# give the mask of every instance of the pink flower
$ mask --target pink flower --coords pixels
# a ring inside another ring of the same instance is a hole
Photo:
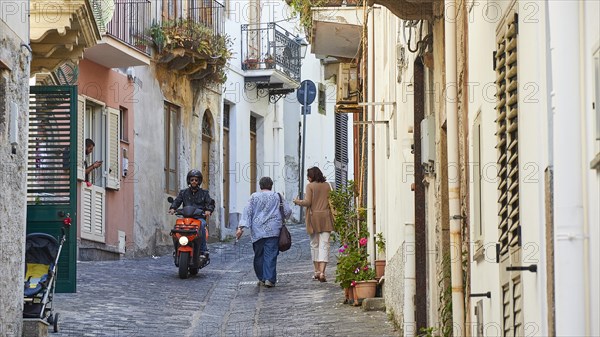
[[[356,268],[354,272],[356,274],[358,274],[360,272],[360,268]]]
[[[369,270],[369,266],[367,265],[366,264],[363,268],[364,271],[368,271]]]
[[[92,183],[88,181],[85,181],[87,187],[91,187],[92,185]]]
[[[350,285],[353,287],[356,285],[356,281],[352,281]]]
[[[366,238],[361,238],[359,241],[360,246],[365,246],[367,243],[368,242]]]
[[[345,251],[345,247],[344,249],[343,247],[339,249],[339,253],[343,253]]]
[[[348,248],[348,246],[346,243],[343,247],[344,249]]]

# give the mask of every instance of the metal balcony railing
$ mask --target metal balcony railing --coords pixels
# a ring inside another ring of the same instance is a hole
[[[188,20],[202,25],[212,30],[214,35],[221,35],[224,33],[225,19],[225,6],[220,1],[214,0],[188,0],[189,7],[187,12]]]
[[[146,54],[150,55],[150,50],[149,43],[151,40],[148,32],[151,25],[151,0],[116,0],[114,6],[114,12],[112,18],[108,24],[106,34]]]
[[[274,69],[282,72],[295,81],[300,81],[301,58],[300,52],[301,48],[300,43],[296,41],[293,35],[289,32],[275,23],[269,23],[265,24],[257,24],[251,25],[245,24],[241,26],[242,47],[241,53],[242,69],[246,70],[263,69]]]

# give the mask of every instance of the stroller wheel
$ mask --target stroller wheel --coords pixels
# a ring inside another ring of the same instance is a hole
[[[55,333],[59,332],[58,319],[59,321],[59,313],[55,313],[53,319],[52,326],[53,324],[53,330]]]

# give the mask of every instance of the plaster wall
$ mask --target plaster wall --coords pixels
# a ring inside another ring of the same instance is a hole
[[[369,196],[367,217],[370,227],[371,234],[369,251],[371,260],[380,259],[387,259],[386,272],[386,282],[384,295],[388,311],[393,312],[396,322],[402,324],[405,307],[404,299],[405,287],[405,263],[408,254],[414,254],[414,244],[405,242],[405,228],[407,223],[414,224],[414,197],[410,187],[414,180],[414,158],[410,148],[413,142],[413,110],[414,99],[413,70],[414,55],[407,51],[407,58],[402,62],[398,62],[397,45],[407,46],[402,37],[402,21],[382,7],[377,9],[369,19],[374,21],[374,31],[369,33],[369,66],[373,68],[373,86],[368,102],[396,102],[396,108],[390,105],[377,105],[369,110],[369,120],[389,121],[389,134],[386,130],[385,124],[377,124],[370,128],[370,138],[374,128],[374,161],[372,160],[371,141],[369,141],[369,173],[369,188]],[[377,252],[375,248],[373,234],[382,232],[386,240],[386,252]],[[376,211],[373,217],[373,207]]]
[[[122,107],[127,109],[126,128],[126,133],[129,137],[133,137],[134,131],[134,104],[137,99],[134,95],[139,92],[134,82],[129,82],[126,75],[87,60],[83,60],[79,62],[78,94],[103,102],[108,107],[118,109]],[[134,212],[133,200],[134,184],[138,181],[137,174],[138,167],[134,152],[134,142],[120,141],[120,147],[119,158],[123,159],[123,148],[127,151],[129,160],[128,175],[123,177],[121,173],[119,190],[106,189],[106,198],[105,221],[106,239],[105,244],[112,250],[118,248],[119,243],[118,230],[126,233],[126,246],[130,251],[125,254],[133,254],[133,234]],[[78,182],[78,188],[80,191],[82,182]],[[107,170],[106,166],[101,169]]]
[[[4,29],[9,29],[19,39],[27,44],[29,43],[29,1],[27,0],[13,0],[9,1],[4,1],[0,2],[0,20],[5,23]],[[34,20],[43,20],[49,18],[37,17]]]
[[[545,230],[544,171],[548,165],[548,143],[540,140],[548,137],[546,113],[546,52],[545,17],[542,6],[531,8],[531,3],[517,2],[519,17],[518,48],[528,51],[519,54],[518,65],[519,75],[519,155],[520,183],[519,190],[520,208],[519,212],[522,231],[522,250],[521,265],[537,264],[538,273],[521,272],[523,291],[523,319],[525,332],[547,333],[546,313],[547,309],[546,286]],[[478,259],[473,258],[475,248],[472,244],[471,292],[478,293],[491,291],[491,300],[483,300],[484,330],[491,334],[501,331],[503,323],[501,303],[496,300],[501,298],[500,271],[495,260],[495,244],[498,240],[497,217],[497,171],[496,131],[495,90],[493,84],[496,76],[492,63],[492,52],[496,50],[495,39],[497,26],[510,10],[511,4],[499,1],[495,3],[503,15],[496,20],[484,15],[477,15],[477,9],[472,6],[469,25],[469,83],[470,87],[468,127],[471,131],[478,113],[481,120],[481,150],[482,186],[481,199],[483,231],[483,254]],[[474,309],[477,301],[472,300],[470,321],[475,322]],[[470,150],[472,155],[473,137],[469,135]],[[474,224],[474,212],[470,212],[470,221]],[[531,12],[537,8],[541,12]]]
[[[9,69],[0,68],[0,160],[1,164],[0,185],[2,189],[2,196],[0,200],[0,268],[0,307],[2,311],[0,318],[0,336],[21,336],[22,326],[24,263],[26,223],[26,183],[28,124],[29,88],[28,80],[30,71],[30,54],[28,50],[21,47],[22,42],[26,44],[28,40],[14,33],[24,31],[28,25],[28,20],[20,21],[11,20],[7,23],[2,15],[0,19],[0,40],[2,44],[0,51],[0,58]],[[12,121],[10,114],[11,108],[16,108],[16,128],[17,142],[14,148],[11,144],[9,136],[11,131],[9,125]]]
[[[177,157],[178,172],[177,183],[179,189],[186,187],[185,177],[188,171],[193,168],[202,169],[202,122],[207,110],[212,136],[209,149],[209,191],[212,198],[216,200],[216,209],[209,221],[209,230],[212,237],[219,237],[218,227],[220,215],[219,202],[221,195],[220,181],[222,181],[220,165],[221,103],[220,93],[191,83],[186,79],[153,63],[150,67],[135,67],[136,82],[140,89],[136,96],[134,108],[137,113],[134,123],[133,141],[137,148],[134,200],[135,216],[134,235],[136,254],[145,255],[169,252],[172,244],[169,236],[169,232],[176,218],[167,214],[168,206],[167,197],[172,195],[165,193],[165,119],[164,106],[166,101],[180,108],[177,133],[178,140]]]
[[[600,2],[586,2],[580,5],[583,6],[583,21],[585,25],[585,43],[583,53],[585,60],[585,115],[582,122],[584,126],[585,134],[584,143],[586,144],[582,166],[584,173],[584,184],[587,188],[584,206],[587,210],[586,215],[586,232],[590,239],[587,248],[586,256],[589,269],[587,284],[590,302],[589,306],[590,314],[588,319],[589,325],[588,335],[600,335],[600,288],[594,285],[600,284],[600,266],[597,262],[600,258],[600,210],[600,169],[590,169],[590,163],[600,152],[600,142],[597,138],[597,131],[593,128],[599,126],[600,112],[600,69],[594,69],[592,57],[600,54],[600,25],[596,14],[600,12]],[[589,101],[595,101],[595,110],[590,106]]]
[[[496,24],[486,21],[483,15],[474,15],[477,9],[473,6],[469,12],[473,18],[469,22],[469,58],[468,62],[469,78],[473,91],[469,92],[469,108],[468,125],[470,133],[470,158],[474,158],[473,149],[473,126],[476,118],[479,118],[481,129],[480,153],[481,183],[481,221],[484,225],[482,239],[482,258],[474,258],[473,255],[478,252],[473,244],[471,248],[470,267],[471,265],[470,285],[472,293],[482,293],[490,291],[492,299],[500,299],[499,270],[496,261],[495,244],[498,240],[497,219],[497,162],[496,138],[493,134],[496,132],[495,89],[489,89],[495,81],[495,73],[490,55],[495,48],[495,34]],[[490,301],[483,298],[483,304],[484,330],[492,334],[497,330],[500,334],[502,322],[497,319],[501,316],[500,307],[496,301]],[[474,213],[474,199],[471,198],[471,210],[470,214],[471,236],[473,242],[480,239],[474,232],[476,223]],[[474,312],[474,307],[480,299],[476,298],[471,300],[471,312]],[[474,184],[470,184],[471,195],[475,197]],[[474,315],[467,319],[475,322]],[[478,168],[472,166],[471,173]]]

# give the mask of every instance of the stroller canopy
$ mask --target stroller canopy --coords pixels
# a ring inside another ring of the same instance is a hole
[[[56,238],[48,234],[42,233],[33,233],[26,236],[26,257],[25,259],[26,263],[33,263],[49,265],[54,263],[58,253],[59,243]]]

